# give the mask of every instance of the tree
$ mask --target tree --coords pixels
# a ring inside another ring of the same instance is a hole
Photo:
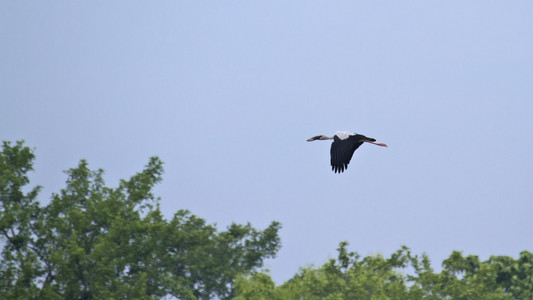
[[[292,299],[298,299],[302,297],[308,300],[319,299],[407,299],[408,292],[404,282],[404,276],[396,270],[405,266],[407,262],[406,252],[407,248],[402,248],[388,258],[379,255],[375,256],[368,256],[363,258],[355,252],[348,252],[346,248],[349,243],[341,242],[338,249],[338,258],[330,260],[321,267],[316,269],[310,267],[302,269],[300,273],[283,285],[281,289],[287,291]]]
[[[331,259],[320,267],[307,267],[302,269],[291,279],[279,286],[275,286],[269,275],[263,272],[239,277],[236,283],[236,299],[241,300],[264,299],[312,300],[319,299],[330,300],[345,299],[386,300],[422,300],[458,299],[478,300],[533,299],[533,255],[524,250],[517,259],[505,256],[495,256],[486,261],[480,261],[478,257],[473,255],[463,256],[461,252],[455,250],[442,264],[444,269],[439,273],[435,273],[431,267],[430,261],[427,255],[412,255],[409,249],[404,246],[387,258],[380,255],[361,257],[355,252],[347,252],[347,242],[340,242],[337,259]]]
[[[495,278],[496,284],[500,286],[508,293],[514,296],[515,299],[533,299],[533,253],[526,251],[522,251],[518,259],[514,260],[513,258],[506,256],[491,256],[487,263],[492,269],[495,274]]]
[[[234,281],[238,274],[248,273],[261,267],[265,258],[274,257],[280,246],[278,232],[281,226],[276,221],[264,230],[258,230],[249,225],[232,224],[224,231],[218,231],[213,225],[185,210],[177,211],[170,221],[162,216],[157,199],[152,193],[153,186],[162,180],[163,164],[157,157],[152,157],[144,169],[127,180],[121,180],[117,188],[107,187],[103,179],[103,170],[89,170],[87,161],[81,160],[77,167],[66,171],[68,177],[65,188],[53,195],[50,203],[42,207],[36,199],[41,187],[36,187],[25,193],[29,181],[27,174],[33,167],[34,153],[22,142],[12,143],[4,142],[0,157],[0,244],[2,248],[0,271],[0,293],[6,299],[158,299],[169,296],[185,299],[208,299],[215,296],[224,299],[233,298]]]
[[[416,256],[409,257],[415,270],[416,276],[410,276],[409,278],[413,283],[411,290],[415,291],[425,299],[441,299],[488,300],[492,299],[497,300],[512,299],[511,295],[505,292],[503,288],[495,280],[495,275],[494,268],[487,262],[481,262],[477,256],[471,255],[465,257],[458,251],[453,251],[449,258],[445,259],[442,264],[444,269],[439,273],[434,273],[431,267],[427,256],[423,255],[421,259]]]
[[[277,289],[274,282],[268,274],[264,272],[253,272],[252,274],[240,275],[236,278],[235,287],[236,295],[235,300],[283,300],[288,299],[287,294],[282,292],[279,288]]]
[[[408,249],[404,247],[393,254],[390,258],[386,258],[381,255],[362,257],[356,253],[347,251],[347,242],[341,242],[338,249],[338,259],[331,259],[322,266],[317,268],[311,266],[301,269],[294,277],[278,287],[274,287],[267,273],[257,274],[241,278],[236,282],[237,299],[263,299],[255,297],[254,292],[263,295],[273,295],[272,298],[263,298],[267,299],[308,300],[322,299],[326,300],[363,299],[377,300],[386,299],[417,299],[412,298],[405,283],[405,276],[396,269],[407,266],[408,258],[406,253]]]

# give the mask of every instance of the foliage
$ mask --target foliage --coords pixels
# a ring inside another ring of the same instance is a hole
[[[242,276],[236,281],[236,299],[242,300],[263,299],[313,300],[318,299],[327,300],[350,299],[387,300],[458,299],[487,299],[533,299],[533,254],[523,251],[517,260],[506,256],[494,256],[486,261],[480,261],[477,256],[470,255],[465,257],[459,252],[455,251],[443,262],[443,270],[439,273],[435,273],[430,266],[430,259],[425,255],[412,255],[409,249],[405,246],[387,258],[380,255],[361,257],[356,252],[347,252],[347,242],[342,242],[338,249],[338,258],[330,260],[320,267],[307,267],[302,269],[292,278],[280,286],[275,286],[269,275],[263,272]]]
[[[163,218],[156,198],[152,194],[153,187],[162,180],[163,164],[157,157],[152,157],[144,169],[127,180],[122,180],[117,188],[106,187],[103,178],[103,170],[89,170],[87,161],[81,160],[78,166],[67,171],[68,178],[64,189],[53,195],[50,203],[42,207],[36,199],[41,188],[36,187],[26,192],[29,181],[27,174],[33,168],[34,152],[19,141],[14,145],[4,141],[0,157],[0,245],[2,249],[0,269],[0,293],[3,299],[158,299],[169,296],[181,299],[208,299],[214,297],[228,299],[233,297],[233,283],[238,274],[248,273],[262,266],[264,258],[274,257],[280,246],[278,232],[281,224],[274,222],[263,231],[254,229],[250,224],[243,225],[233,224],[221,232],[204,220],[184,210],[177,211],[171,221]]]

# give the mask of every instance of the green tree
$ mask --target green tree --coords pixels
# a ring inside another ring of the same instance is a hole
[[[236,299],[243,300],[261,299],[316,300],[356,299],[373,300],[439,300],[443,299],[466,300],[478,300],[533,299],[533,255],[525,250],[517,260],[506,256],[494,256],[486,261],[480,261],[478,257],[473,255],[463,256],[461,252],[455,251],[442,263],[443,269],[440,273],[434,273],[427,255],[412,255],[408,247],[403,247],[387,258],[380,255],[363,257],[354,252],[347,252],[347,242],[342,242],[338,249],[338,258],[330,260],[320,267],[307,267],[302,269],[292,278],[280,286],[275,286],[268,273],[257,273],[239,277],[236,281]]]
[[[369,299],[373,300],[382,299],[407,299],[407,289],[404,283],[404,276],[396,270],[405,266],[408,260],[405,253],[407,249],[403,248],[387,258],[380,255],[374,256],[368,256],[363,258],[355,252],[347,252],[347,242],[341,242],[338,249],[338,259],[331,259],[320,268],[305,268],[296,276],[283,285],[281,289],[287,291],[293,300],[302,297],[309,300],[316,299]]]
[[[163,169],[162,162],[156,157],[152,157],[144,169],[127,180],[122,180],[116,188],[107,187],[103,179],[103,170],[90,170],[86,161],[82,160],[77,167],[67,171],[66,187],[53,196],[48,205],[42,207],[36,199],[40,188],[36,187],[26,192],[29,181],[27,173],[32,170],[34,153],[20,141],[15,144],[4,142],[0,157],[0,245],[2,249],[0,269],[0,293],[4,299],[158,299],[169,296],[185,299],[209,299],[213,297],[228,299],[233,298],[235,278],[240,274],[248,273],[261,267],[265,258],[274,257],[280,246],[278,232],[281,224],[274,222],[264,230],[258,230],[249,225],[232,224],[224,231],[219,231],[204,220],[184,210],[177,211],[170,221],[162,216],[158,202],[152,193],[153,186],[162,180]]]
[[[42,225],[41,214],[42,210],[36,200],[40,187],[35,187],[25,194],[21,189],[30,182],[26,173],[32,170],[32,162],[34,158],[32,151],[20,142],[13,146],[4,141],[3,150],[0,154],[0,200],[2,204],[0,212],[0,233],[4,239],[0,240],[2,244],[2,260],[0,266],[0,293],[13,299],[34,298],[38,295],[39,289],[35,278],[42,276],[42,267],[39,259],[43,254],[40,249],[34,249],[30,241],[35,241],[33,232],[38,230]]]
[[[533,299],[533,253],[526,251],[522,251],[518,259],[514,259],[507,256],[492,256],[487,263],[491,267],[495,274],[495,280],[497,285],[502,287],[506,292],[512,295],[516,299]]]
[[[453,251],[449,258],[443,260],[443,270],[439,273],[434,273],[429,264],[429,259],[424,255],[421,260],[416,256],[410,258],[417,274],[409,278],[414,284],[411,289],[416,289],[426,299],[489,299],[528,299],[533,300],[533,254],[526,251],[520,252],[520,257],[516,260],[507,256],[492,256],[488,261],[480,261],[478,257],[473,255],[464,256],[458,251]]]
[[[235,287],[236,295],[235,300],[283,300],[288,299],[285,292],[285,296],[280,289],[276,287],[274,282],[271,278],[270,275],[264,272],[253,272],[255,273],[244,275],[239,275],[235,282]]]
[[[420,258],[417,256],[411,256],[411,262],[415,270],[416,276],[410,276],[409,278],[413,283],[410,289],[425,299],[448,299],[469,300],[512,299],[511,295],[507,294],[504,290],[495,280],[495,273],[493,268],[486,262],[481,262],[477,256],[471,255],[465,257],[458,251],[454,251],[449,257],[442,262],[443,270],[439,273],[435,273],[431,267],[428,257],[424,255]]]
[[[319,300],[367,299],[371,300],[392,299],[417,299],[412,298],[405,283],[405,276],[396,269],[406,267],[408,261],[407,248],[402,248],[388,258],[379,255],[375,256],[368,256],[363,258],[355,252],[348,252],[346,248],[348,244],[342,241],[338,249],[338,258],[330,260],[320,267],[309,267],[303,268],[290,280],[278,287],[274,286],[268,274],[262,273],[240,278],[236,283],[237,299],[256,299]],[[254,295],[262,295],[259,299]],[[264,295],[271,297],[267,299]]]

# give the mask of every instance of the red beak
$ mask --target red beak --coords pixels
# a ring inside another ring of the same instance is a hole
[[[377,142],[367,141],[365,141],[379,146],[388,147],[386,144]]]

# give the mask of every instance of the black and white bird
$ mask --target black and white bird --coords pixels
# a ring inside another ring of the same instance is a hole
[[[317,140],[328,140],[333,139],[330,152],[332,170],[336,173],[341,173],[347,168],[355,150],[365,142],[380,146],[387,147],[387,144],[376,142],[375,139],[367,137],[363,135],[346,131],[339,131],[333,136],[317,135],[306,140],[310,142]]]

